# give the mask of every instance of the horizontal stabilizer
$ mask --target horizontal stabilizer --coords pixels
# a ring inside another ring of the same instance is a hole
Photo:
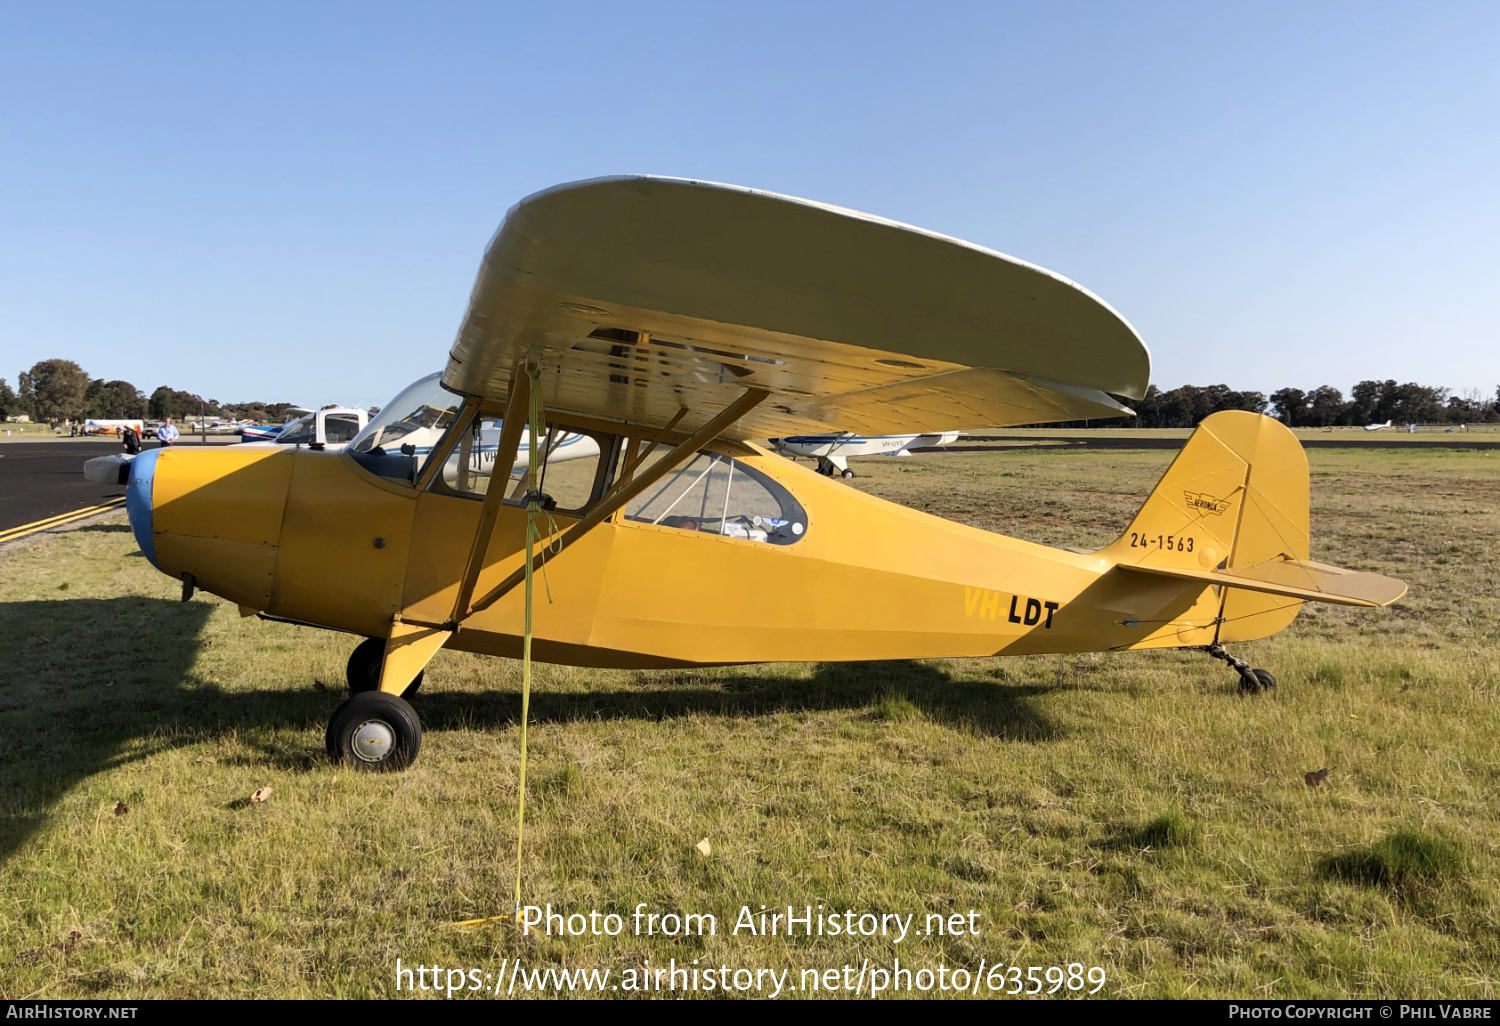
[[[1190,580],[1307,600],[1365,607],[1387,606],[1405,594],[1407,587],[1403,581],[1373,573],[1355,571],[1307,561],[1278,558],[1249,566],[1207,570],[1176,567],[1120,564],[1120,569]]]

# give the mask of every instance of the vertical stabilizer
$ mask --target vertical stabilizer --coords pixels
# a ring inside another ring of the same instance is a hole
[[[1148,568],[1209,570],[1251,566],[1279,558],[1307,561],[1309,554],[1309,476],[1305,453],[1295,436],[1275,419],[1247,412],[1226,410],[1202,421],[1123,535],[1103,552],[1120,563]],[[1289,624],[1301,606],[1298,599],[1224,587],[1218,641],[1241,641],[1268,636]]]

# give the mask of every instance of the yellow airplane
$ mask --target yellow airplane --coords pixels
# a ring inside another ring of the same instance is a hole
[[[529,636],[539,660],[582,666],[648,668],[771,662],[940,658],[1178,647],[1202,648],[1236,666],[1246,689],[1274,686],[1274,678],[1225,653],[1222,645],[1270,636],[1291,622],[1305,599],[1379,607],[1404,594],[1401,581],[1309,562],[1309,475],[1301,444],[1275,420],[1249,413],[1219,413],[1202,422],[1120,540],[1094,552],[1054,549],[954,523],[869,496],[777,456],[754,439],[842,432],[876,435],[1120,416],[1148,385],[1150,357],[1133,328],[1104,302],[1062,276],[965,242],[840,208],[721,184],[626,176],[560,185],[512,207],[489,246],[442,377],[422,380],[394,399],[342,453],[282,449],[154,449],[133,461],[126,502],[139,547],[162,572],[239,604],[242,612],[363,636],[349,661],[350,697],[330,719],[330,755],[364,769],[402,769],[418,757],[422,727],[408,696],[440,647],[517,658]],[[527,632],[527,517],[543,523],[531,568],[546,570]],[[597,444],[590,459],[550,459],[567,437]],[[526,429],[537,454],[517,452]]]

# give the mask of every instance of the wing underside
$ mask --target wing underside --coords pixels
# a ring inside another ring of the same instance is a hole
[[[771,395],[728,433],[731,438],[760,438],[833,431],[885,434],[1121,416],[1129,411],[1117,398],[1144,395],[1150,358],[1130,324],[1086,290],[1045,270],[957,240],[841,209],[732,187],[661,178],[614,178],[557,187],[524,200],[509,212],[488,250],[443,378],[446,386],[467,394],[498,400],[527,356],[541,364],[543,393],[550,408],[611,420],[695,430],[751,387]]]

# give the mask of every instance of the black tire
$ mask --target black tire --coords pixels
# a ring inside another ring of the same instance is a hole
[[[1251,695],[1274,689],[1277,685],[1274,676],[1268,671],[1261,669],[1247,669],[1240,674],[1239,689],[1241,693]]]
[[[421,724],[416,712],[404,699],[378,691],[355,694],[341,704],[330,719],[325,739],[328,754],[335,763],[347,764],[360,771],[400,771],[414,763],[420,751],[422,738]]]
[[[851,479],[855,477],[854,470],[846,468],[841,472],[841,476],[846,479]]]
[[[350,692],[356,694],[378,690],[380,671],[382,665],[385,645],[384,639],[376,638],[369,638],[359,644],[350,655],[346,668],[346,678]]]
[[[379,686],[385,646],[385,639],[369,638],[359,644],[351,654],[346,667],[346,678],[351,694],[376,692]],[[402,693],[402,697],[410,697],[419,690],[426,670],[418,673]]]

